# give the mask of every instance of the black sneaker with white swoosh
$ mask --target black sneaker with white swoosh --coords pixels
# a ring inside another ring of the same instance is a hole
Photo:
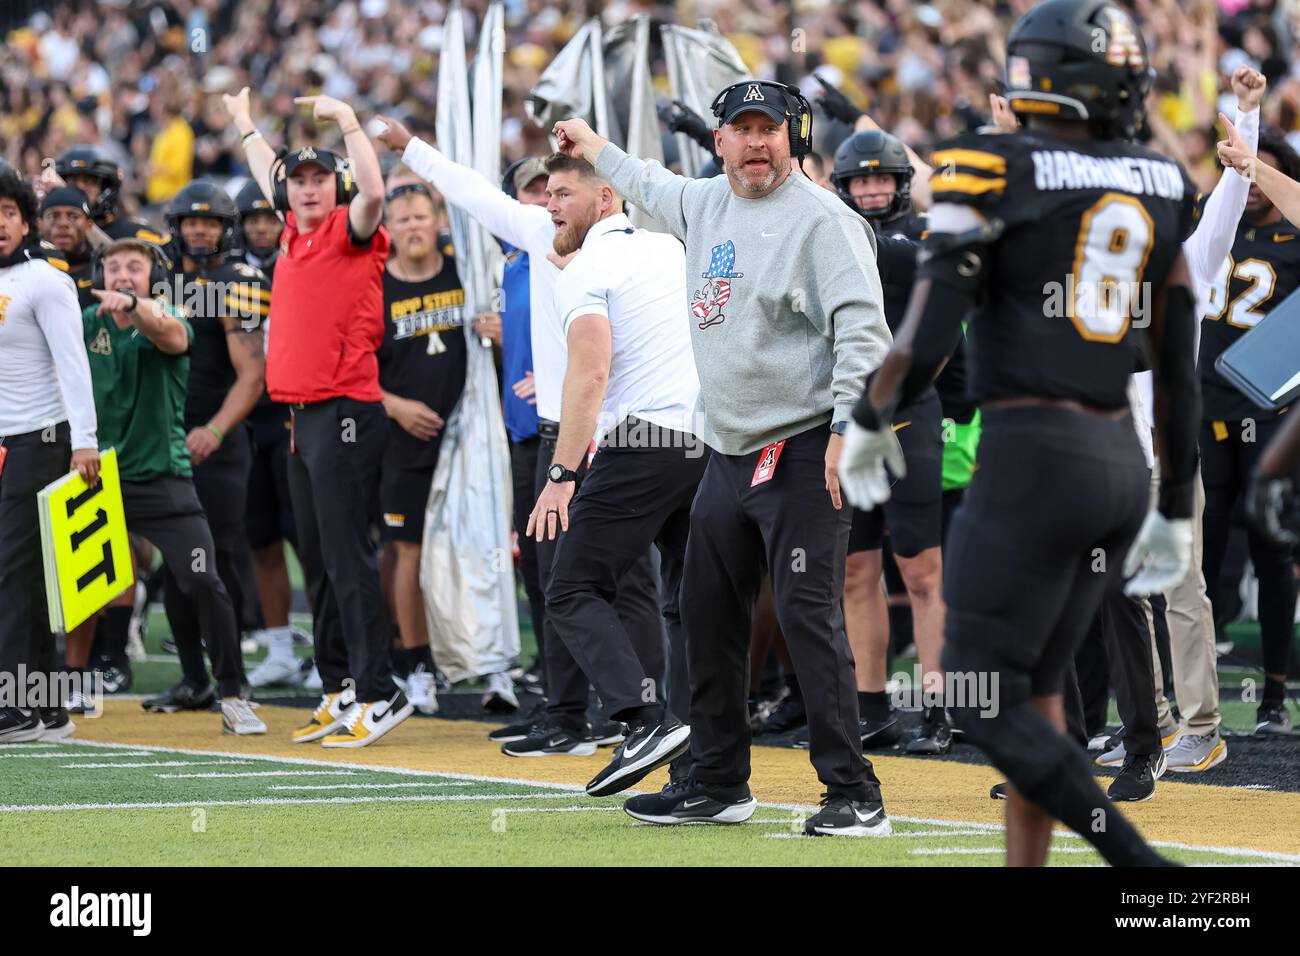
[[[639,821],[661,825],[696,824],[731,824],[744,823],[752,817],[758,804],[744,783],[736,787],[707,790],[692,779],[671,781],[660,793],[639,795],[629,798],[624,805],[625,813]]]
[[[825,794],[821,802],[821,809],[804,823],[804,834],[812,836],[822,835],[833,836],[886,836],[892,834],[892,826],[884,810],[882,801],[876,800],[857,801],[842,795]]]
[[[597,752],[597,744],[589,738],[589,730],[585,727],[580,730],[567,728],[551,721],[543,721],[533,726],[524,738],[504,743],[501,748],[502,753],[514,757],[589,756]]]
[[[690,728],[669,713],[653,725],[638,720],[629,725],[624,741],[616,750],[610,763],[586,785],[586,794],[595,797],[607,796],[630,788],[655,769],[671,762],[689,747]]]

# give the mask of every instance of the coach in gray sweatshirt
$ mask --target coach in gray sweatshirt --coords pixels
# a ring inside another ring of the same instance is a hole
[[[776,608],[807,705],[811,758],[829,797],[822,810],[805,824],[809,834],[860,835],[888,829],[877,778],[862,755],[852,659],[844,633],[841,600],[850,511],[842,507],[836,470],[841,436],[865,376],[880,363],[892,342],[884,316],[873,234],[865,222],[831,193],[811,183],[791,161],[811,149],[811,112],[793,87],[748,80],[721,92],[714,106],[719,125],[714,135],[726,177],[688,179],[622,152],[577,119],[555,125],[561,151],[590,161],[621,195],[661,221],[686,245],[687,317],[700,384],[695,431],[715,450],[693,506],[681,599],[689,646],[693,783],[627,801],[628,813],[651,822],[738,822],[752,806],[746,697],[750,617],[765,563],[770,570]]]

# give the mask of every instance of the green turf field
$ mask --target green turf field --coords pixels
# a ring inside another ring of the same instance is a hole
[[[808,839],[798,831],[808,808],[763,805],[749,824],[733,827],[662,828],[638,824],[621,811],[621,798],[595,800],[558,785],[257,756],[76,743],[0,746],[0,858],[13,865],[285,865],[340,864],[477,865],[999,865],[1002,860],[1002,836],[996,826],[895,820],[893,838]],[[1174,848],[1166,852],[1187,864],[1278,863],[1286,859]],[[1079,839],[1063,835],[1054,841],[1053,865],[1096,865],[1102,861]]]

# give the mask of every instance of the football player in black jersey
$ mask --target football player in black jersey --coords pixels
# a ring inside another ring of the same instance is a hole
[[[938,393],[930,386],[907,407],[894,424],[907,464],[907,475],[896,482],[883,509],[854,511],[845,576],[845,626],[854,654],[859,694],[860,728],[864,750],[891,746],[901,739],[901,727],[891,712],[885,690],[890,628],[885,594],[881,586],[883,537],[887,526],[891,548],[909,599],[922,679],[917,691],[927,691],[920,735],[907,744],[907,753],[944,754],[951,748],[951,727],[942,703],[941,658],[944,612],[941,587],[943,413]],[[914,170],[902,141],[880,129],[853,133],[836,151],[830,179],[841,198],[871,223],[876,233],[886,318],[892,332],[900,327],[915,277],[917,253],[927,225],[925,215],[912,210],[911,191]]]
[[[82,309],[99,304],[91,293],[92,249],[88,236],[91,224],[89,201],[85,194],[77,187],[57,187],[47,191],[41,205],[40,229],[42,238],[57,248],[68,266],[67,270],[76,285],[79,303]]]
[[[256,181],[250,180],[239,191],[234,199],[239,213],[242,233],[242,256],[245,262],[260,269],[273,281],[275,264],[279,251],[279,243],[284,224]]]
[[[394,256],[388,261],[383,277],[385,323],[383,343],[377,353],[384,408],[391,420],[381,474],[380,497],[384,537],[395,554],[390,593],[405,653],[406,697],[422,712],[432,713],[438,708],[434,688],[434,668],[419,577],[425,513],[440,450],[442,431],[463,391],[467,370],[465,294],[449,248],[440,248],[438,237],[441,210],[424,182],[408,182],[392,187],[386,195],[384,221],[393,238]]]
[[[184,414],[185,443],[193,464],[193,481],[213,536],[217,571],[243,624],[248,616],[246,600],[252,580],[251,557],[245,530],[246,497],[251,459],[251,443],[245,420],[264,388],[265,367],[263,322],[269,311],[270,292],[260,271],[232,257],[237,244],[238,216],[234,201],[216,184],[196,180],[179,190],[166,215],[177,272],[173,277],[173,305],[183,308],[194,333],[189,352],[190,366]],[[169,577],[164,598],[185,677],[181,683],[204,685],[203,659],[197,628],[182,624],[197,608]],[[165,710],[190,697],[176,687],[144,703],[147,709]]]
[[[1300,286],[1300,232],[1263,188],[1285,180],[1300,180],[1300,158],[1278,131],[1262,128],[1254,161],[1252,183],[1229,258],[1224,262],[1212,288],[1208,309],[1202,317],[1199,364],[1203,399],[1200,444],[1202,476],[1205,490],[1203,569],[1211,602],[1222,596],[1220,577],[1237,500],[1245,494],[1247,478],[1259,462],[1263,449],[1291,416],[1287,408],[1277,411],[1257,406],[1218,372],[1214,363],[1220,355]],[[1294,629],[1297,589],[1289,550],[1252,527],[1247,531],[1250,556],[1258,582],[1258,606],[1265,684],[1256,717],[1256,733],[1291,733],[1292,724],[1285,706],[1285,682]]]
[[[129,237],[137,238],[159,245],[164,245],[167,239],[142,220],[123,216],[121,208],[121,191],[124,180],[124,173],[120,166],[101,150],[92,146],[75,146],[61,153],[53,162],[55,185],[67,185],[83,190],[89,202],[91,218],[99,231],[92,230],[90,234],[92,245],[98,247],[110,240]]]
[[[861,507],[876,507],[889,495],[889,471],[901,476],[905,462],[890,426],[894,410],[928,386],[959,337],[962,318],[975,306],[969,329],[970,390],[984,416],[978,469],[950,532],[944,662],[955,721],[1008,777],[1007,860],[1012,865],[1041,865],[1046,860],[1054,817],[1090,841],[1112,865],[1163,863],[1099,789],[1084,752],[1065,735],[1061,687],[1067,663],[1121,569],[1141,571],[1126,587],[1133,594],[1160,591],[1179,581],[1189,568],[1198,394],[1191,347],[1196,323],[1190,280],[1179,243],[1191,231],[1195,189],[1180,166],[1131,141],[1144,122],[1144,101],[1152,83],[1144,42],[1128,14],[1108,0],[1046,0],[1019,19],[1007,40],[1009,104],[1026,126],[1013,134],[967,134],[937,153],[930,235],[906,319],[885,362],[871,377],[846,440],[839,471],[847,496]],[[1149,476],[1126,394],[1137,348],[1134,322],[1147,328],[1155,375],[1162,475],[1157,509],[1149,511]]]

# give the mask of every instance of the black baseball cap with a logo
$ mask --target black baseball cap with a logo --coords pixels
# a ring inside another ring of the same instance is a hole
[[[306,146],[288,153],[284,160],[285,172],[286,177],[292,176],[298,168],[308,165],[316,165],[330,173],[336,172],[341,164],[340,157],[331,150],[310,146]]]
[[[720,125],[732,122],[734,118],[744,112],[754,110],[760,111],[778,123],[786,122],[792,113],[788,94],[779,86],[763,81],[751,81],[737,85],[727,93],[716,113],[718,117]]]

